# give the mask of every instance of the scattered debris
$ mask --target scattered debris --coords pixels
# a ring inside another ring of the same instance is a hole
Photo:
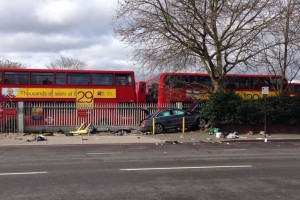
[[[53,136],[54,135],[53,132],[47,132],[49,133],[44,133],[41,135],[46,136]]]
[[[265,135],[265,131],[260,131],[259,135],[260,134],[261,135]]]
[[[127,130],[122,129],[115,132],[116,137],[117,136],[122,136],[127,135]]]
[[[223,138],[223,133],[221,132],[217,132],[216,134],[215,132],[216,138]]]
[[[64,134],[66,133],[61,129],[60,128],[57,132],[57,133]]]
[[[82,123],[80,127],[75,131],[69,131],[68,134],[88,134],[89,132],[89,130],[91,126],[91,124],[86,124],[85,122],[83,123]],[[67,135],[65,136],[71,136],[69,135],[65,134]]]
[[[165,141],[165,143],[170,144],[179,144],[179,142],[177,141]]]
[[[226,137],[226,139],[235,139],[239,137],[237,134],[239,133],[235,131],[233,133],[229,133]]]
[[[88,132],[91,134],[96,134],[97,130],[94,126],[89,126],[88,128]]]
[[[44,141],[48,139],[46,137],[42,135],[38,135],[35,139],[37,141]]]
[[[254,135],[254,132],[253,131],[249,131],[248,134],[249,135]]]
[[[67,136],[73,136],[75,134],[68,132],[64,134]]]
[[[219,133],[219,128],[212,128],[212,129],[208,131],[209,136],[210,135],[213,135],[217,133],[218,131]]]

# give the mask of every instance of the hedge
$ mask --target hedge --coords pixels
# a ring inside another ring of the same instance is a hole
[[[213,126],[227,125],[240,124],[248,124],[255,125],[264,123],[265,105],[265,101],[263,98],[255,100],[243,99],[237,94],[233,91],[227,92],[220,92],[209,95],[209,100],[205,103],[201,111],[203,117],[209,121]],[[281,95],[279,96],[267,97],[266,101],[267,119],[267,124],[279,124],[300,125],[300,96],[292,97],[285,95]]]

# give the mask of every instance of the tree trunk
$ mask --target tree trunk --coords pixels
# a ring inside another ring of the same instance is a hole
[[[213,90],[214,93],[221,91],[222,91],[221,81],[220,78],[212,78],[212,82]]]

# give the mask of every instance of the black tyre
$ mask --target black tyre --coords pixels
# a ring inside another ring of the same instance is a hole
[[[155,127],[155,133],[158,134],[163,132],[164,128],[161,124],[156,124]]]
[[[198,130],[199,128],[203,128],[205,126],[206,122],[206,120],[202,118],[198,118],[192,128],[194,130]]]

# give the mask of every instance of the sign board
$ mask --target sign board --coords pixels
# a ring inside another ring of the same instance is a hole
[[[16,108],[6,108],[5,112],[6,116],[16,116]]]
[[[77,112],[77,116],[80,117],[86,117],[87,115],[87,110],[83,109],[78,109]]]
[[[268,95],[269,93],[269,87],[262,87],[262,94],[264,95]]]
[[[32,119],[33,120],[42,120],[43,118],[43,108],[39,107],[33,107],[31,111]]]
[[[76,107],[79,108],[83,108],[81,109],[88,108],[93,108],[94,104],[94,96],[92,91],[88,89],[82,89],[77,91],[76,102]]]
[[[47,117],[45,120],[46,123],[50,124],[54,121],[52,117]]]

